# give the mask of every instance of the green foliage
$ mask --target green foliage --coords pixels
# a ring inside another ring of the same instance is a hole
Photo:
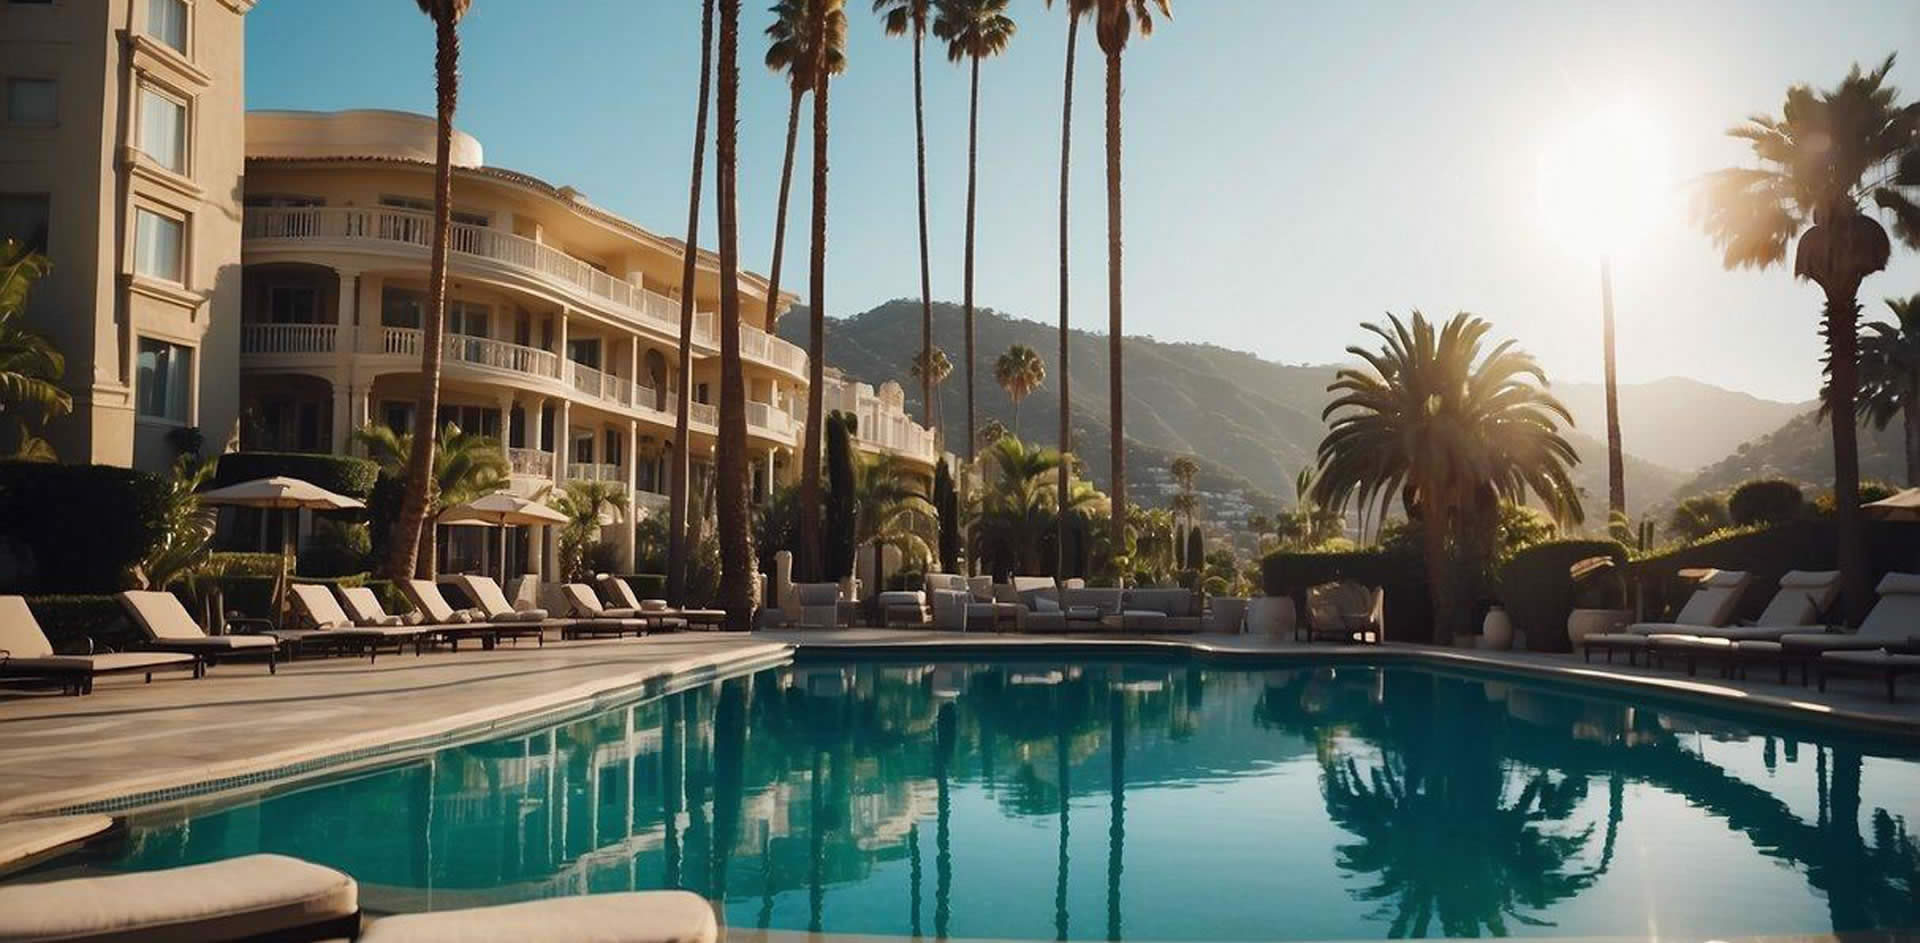
[[[26,597],[27,604],[37,623],[57,653],[83,654],[93,651],[124,651],[144,640],[114,595],[50,595]]]
[[[1667,528],[1672,535],[1684,541],[1696,541],[1733,523],[1725,498],[1716,493],[1695,495],[1685,499],[1678,504],[1668,518]]]
[[[72,396],[59,385],[64,373],[64,358],[48,339],[26,328],[24,311],[31,286],[52,268],[46,257],[13,239],[0,242],[0,416],[8,420],[7,440],[0,440],[0,455],[13,460],[51,462],[57,459],[50,445],[38,435],[41,425],[72,412]]]
[[[210,566],[224,576],[277,576],[282,560],[280,554],[261,552],[223,552],[210,554]]]
[[[155,475],[118,467],[10,461],[0,463],[0,583],[0,592],[50,594],[101,593],[124,589],[130,569],[148,557],[165,537],[168,485]]]
[[[251,451],[226,453],[218,458],[218,466],[210,487],[218,488],[266,477],[283,476],[303,480],[330,491],[365,501],[371,494],[380,470],[374,462],[350,456],[314,453]]]
[[[565,483],[558,493],[550,494],[548,504],[568,518],[567,523],[561,526],[559,550],[561,574],[569,581],[590,582],[596,572],[603,572],[618,568],[611,566],[601,568],[597,566],[604,558],[596,555],[602,523],[623,520],[629,508],[628,496],[623,487],[611,482],[592,480],[573,480]]]
[[[780,550],[796,547],[799,541],[799,484],[784,484],[775,486],[770,497],[755,507],[752,514],[753,542],[757,550],[759,572],[770,574],[775,572],[775,557]]]
[[[835,411],[826,418],[825,441],[827,483],[824,505],[824,573],[827,579],[836,581],[852,573],[856,544],[857,486],[852,430],[847,414]]]
[[[1805,505],[1805,497],[1799,485],[1792,481],[1777,478],[1750,480],[1735,489],[1728,501],[1728,511],[1733,525],[1744,526],[1782,523],[1799,517]]]
[[[255,618],[265,618],[271,613],[278,566],[276,555],[275,574],[224,574],[204,579],[202,593],[218,590],[222,599],[222,611]],[[406,606],[394,587],[386,581],[369,579],[366,574],[352,574],[335,578],[299,577],[297,583],[347,587],[364,585],[373,588],[389,611],[405,611]]]
[[[1198,525],[1194,525],[1187,533],[1184,556],[1184,560],[1189,568],[1196,568],[1205,560],[1205,543],[1203,531]]]
[[[1013,575],[1051,575],[1056,566],[1057,515],[1063,510],[1082,509],[1100,500],[1098,494],[1087,483],[1070,481],[1070,494],[1062,501],[1057,494],[1058,470],[1065,459],[1056,450],[1028,445],[1009,435],[997,442],[980,456],[986,471],[979,516],[974,529],[974,555],[997,579]]]
[[[369,525],[365,523],[341,521],[315,517],[313,531],[298,558],[296,572],[303,577],[337,577],[368,571],[373,560]]]
[[[170,589],[183,580],[191,583],[195,576],[205,571],[212,552],[211,540],[217,520],[217,511],[200,500],[198,493],[214,475],[218,460],[217,456],[201,459],[196,455],[184,454],[176,457],[167,481],[162,514],[161,540],[140,564],[140,580],[147,589]]]
[[[624,574],[620,578],[626,581],[640,600],[649,599],[666,598],[666,575],[659,573]]]
[[[370,559],[382,562],[388,558],[388,544],[392,524],[398,517],[404,497],[406,485],[402,478],[384,473],[379,475],[369,497],[365,499],[370,527]]]
[[[657,517],[650,516],[639,520],[635,527],[635,564],[637,568],[648,571],[656,571],[665,569],[668,544],[667,523]]]
[[[1499,597],[1517,628],[1525,632],[1530,647],[1539,650],[1565,651],[1570,648],[1565,632],[1567,617],[1574,608],[1615,608],[1625,602],[1619,598],[1578,598],[1584,592],[1592,594],[1611,590],[1590,589],[1585,585],[1617,587],[1619,582],[1611,576],[1593,576],[1577,585],[1570,572],[1575,563],[1599,556],[1613,560],[1612,576],[1624,573],[1628,560],[1625,548],[1615,540],[1568,539],[1546,541],[1518,551],[1499,568],[1498,580]]]
[[[1868,480],[1859,483],[1858,492],[1860,505],[1864,505],[1890,497],[1899,492],[1898,487],[1882,481]],[[1832,490],[1825,490],[1814,500],[1814,509],[1817,514],[1823,516],[1830,516],[1835,512],[1837,503]]]
[[[937,462],[934,475],[933,496],[934,508],[938,521],[937,554],[942,572],[959,573],[960,529],[958,497],[950,467],[944,457]]]

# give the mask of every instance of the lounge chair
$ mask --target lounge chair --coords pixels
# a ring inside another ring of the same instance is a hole
[[[1856,674],[1877,675],[1883,677],[1888,702],[1896,700],[1896,680],[1900,675],[1920,673],[1920,655],[1909,653],[1895,653],[1884,650],[1867,651],[1835,651],[1823,652],[1815,663],[1818,668],[1818,689],[1824,693],[1828,676],[1834,674]]]
[[[1368,587],[1354,580],[1342,580],[1310,587],[1307,597],[1308,621],[1296,625],[1295,638],[1311,642],[1325,637],[1345,642],[1379,643],[1384,637],[1384,590],[1380,587]]]
[[[664,599],[638,599],[627,581],[615,575],[603,575],[598,580],[601,589],[618,607],[634,609],[642,618],[669,620],[683,620],[680,624],[689,626],[697,624],[711,628],[723,624],[726,617],[726,611],[715,609],[677,609],[670,607]]]
[[[493,649],[501,638],[533,637],[544,646],[544,612],[540,613],[541,621],[493,621],[481,611],[456,611],[447,601],[434,580],[410,579],[399,582],[403,593],[430,623],[446,626],[440,634],[452,641],[456,649],[459,639],[478,638],[484,649]],[[503,606],[505,601],[496,584],[493,588]]]
[[[390,645],[398,655],[409,642],[413,644],[416,656],[445,627],[436,625],[398,626],[360,626],[342,609],[332,593],[323,585],[295,583],[288,587],[296,609],[313,628],[309,630],[276,630],[272,633],[289,642],[297,653],[312,648],[326,648],[337,652],[350,651],[366,654],[372,664],[382,649]]]
[[[271,675],[277,673],[277,663],[283,640],[268,634],[232,634],[217,636],[207,636],[173,593],[161,591],[124,591],[117,596],[146,638],[143,647],[149,650],[184,653],[199,656],[209,668],[225,657],[265,657]]]
[[[1690,676],[1696,673],[1698,660],[1704,658],[1726,661],[1730,668],[1739,663],[1779,654],[1778,650],[1765,646],[1740,646],[1741,642],[1755,641],[1776,642],[1783,636],[1819,624],[1820,616],[1831,608],[1838,595],[1839,575],[1838,571],[1789,571],[1780,578],[1778,591],[1757,619],[1726,627],[1703,627],[1683,633],[1649,635],[1651,653],[1655,656],[1677,656],[1684,659]],[[1784,683],[1785,666],[1782,662],[1782,679]]]
[[[444,943],[449,940],[470,943],[517,943],[524,940],[589,941],[596,943],[714,943],[719,932],[712,906],[695,894],[684,891],[648,891],[583,895],[473,908],[391,916],[371,920],[357,939],[360,943]]]
[[[1637,664],[1638,653],[1650,651],[1652,635],[1692,635],[1704,628],[1724,627],[1732,621],[1739,601],[1750,581],[1750,575],[1742,571],[1713,570],[1706,575],[1672,622],[1633,624],[1618,632],[1590,634],[1582,642],[1583,660],[1588,660],[1595,649],[1605,652],[1610,664],[1614,650],[1626,651],[1630,664]]]
[[[1810,667],[1817,662],[1824,667],[1828,664],[1822,655],[1829,652],[1856,651],[1869,652],[1877,650],[1910,647],[1920,632],[1920,574],[1891,572],[1883,577],[1876,590],[1880,597],[1857,631],[1832,630],[1816,633],[1800,633],[1784,635],[1776,642],[1740,643],[1745,647],[1762,650],[1769,645],[1779,646],[1778,658],[1801,663],[1802,684],[1806,683]],[[1832,663],[1843,667],[1851,664],[1852,660],[1843,658]]]
[[[592,589],[584,583],[567,583],[561,587],[575,621],[561,629],[562,639],[601,635],[619,636],[631,631],[637,636],[644,635],[649,621],[638,617],[634,609],[606,609]]]
[[[361,928],[356,881],[339,871],[281,855],[257,854],[171,869],[0,886],[0,940],[295,940],[348,939]]]
[[[362,627],[394,627],[407,626],[409,622],[407,615],[391,614],[386,611],[378,596],[371,587],[363,586],[337,586],[342,605],[355,624]]]
[[[77,696],[91,693],[94,677],[101,674],[142,673],[149,684],[155,672],[169,670],[190,670],[195,678],[203,676],[201,657],[188,653],[149,651],[79,655],[57,655],[22,596],[0,596],[0,680],[58,681],[64,693]],[[0,927],[8,915],[0,907]]]

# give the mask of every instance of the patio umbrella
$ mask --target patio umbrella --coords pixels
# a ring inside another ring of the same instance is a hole
[[[506,492],[496,492],[441,512],[437,520],[441,525],[480,524],[501,527],[500,542],[500,582],[505,584],[506,527],[568,523],[568,517],[540,502]]]
[[[1886,498],[1862,505],[1868,515],[1882,520],[1920,522],[1920,487],[1906,489]]]
[[[281,476],[277,476],[244,482],[200,493],[199,498],[205,504],[260,508],[267,510],[287,511],[300,509],[323,510],[338,510],[364,508],[364,503],[356,499],[334,493],[304,480]],[[290,561],[292,527],[283,526],[280,569],[276,581],[273,606],[274,620],[278,622],[284,602]]]

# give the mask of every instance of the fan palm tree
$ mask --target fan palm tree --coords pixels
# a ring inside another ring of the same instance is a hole
[[[934,432],[936,443],[943,441],[943,430],[938,420],[938,402],[937,389],[951,373],[953,368],[950,357],[939,347],[929,347],[915,354],[909,366],[910,375],[921,380],[922,387],[932,404],[929,411],[929,428]]]
[[[1013,437],[1011,431],[999,419],[990,417],[980,428],[978,440],[976,444],[981,449],[989,448],[1003,439]]]
[[[1818,284],[1825,296],[1824,332],[1827,346],[1827,411],[1835,417],[1856,415],[1858,286],[1865,277],[1886,267],[1892,248],[1886,231],[1867,209],[1869,200],[1893,218],[1895,234],[1907,245],[1920,248],[1920,153],[1914,146],[1920,130],[1920,106],[1896,104],[1897,90],[1884,81],[1895,60],[1891,54],[1876,70],[1863,73],[1857,64],[1837,88],[1821,91],[1799,84],[1787,90],[1781,117],[1755,116],[1727,133],[1749,144],[1760,166],[1728,168],[1706,175],[1697,194],[1696,218],[1722,252],[1724,266],[1763,268],[1786,262],[1788,244],[1797,239],[1793,274]],[[1839,420],[1832,424],[1838,556],[1849,618],[1859,620],[1870,598],[1858,503],[1859,470],[1856,426]]]
[[[1015,434],[1019,435],[1019,409],[1021,402],[1044,384],[1046,373],[1045,363],[1032,348],[1022,344],[1014,344],[996,360],[995,380],[1008,394],[1013,406],[1013,429]]]
[[[913,80],[920,263],[922,294],[922,345],[920,357],[930,360],[933,352],[925,145],[922,53],[934,0],[874,0],[873,11],[882,16],[885,31],[888,36],[910,36],[913,44]],[[930,429],[937,429],[933,393],[937,380],[922,374],[923,418]]]
[[[1170,0],[1096,0],[1096,33],[1105,61],[1106,173],[1107,180],[1110,398],[1110,455],[1113,543],[1123,545],[1127,498],[1124,445],[1123,310],[1122,273],[1121,123],[1122,55],[1135,29],[1143,38],[1152,34],[1155,9],[1162,18],[1170,18]]]
[[[1903,419],[1906,484],[1910,487],[1920,486],[1920,293],[1906,299],[1890,298],[1885,301],[1894,316],[1894,322],[1873,322],[1866,325],[1867,334],[1860,341],[1859,358],[1862,388],[1858,414],[1883,430],[1897,414]]]
[[[72,412],[72,396],[58,385],[64,373],[64,358],[46,338],[24,327],[26,299],[33,284],[52,268],[46,257],[11,239],[0,243],[0,412],[13,421],[16,440],[6,457],[18,460],[53,461],[57,459],[51,446],[35,433],[35,426]]]
[[[769,268],[765,322],[770,328],[777,317],[791,179],[795,157],[800,106],[804,96],[815,84],[814,70],[816,66],[812,17],[813,0],[780,0],[770,9],[776,20],[765,31],[770,41],[764,62],[771,71],[786,74],[790,93],[786,140],[777,206],[772,257]],[[833,75],[844,71],[845,16],[837,7],[830,13],[827,30],[826,67]]]
[[[428,508],[429,518],[436,519],[441,512],[507,488],[510,483],[511,467],[497,439],[463,432],[457,424],[447,423],[441,430],[432,468],[432,496]],[[387,476],[401,478],[409,472],[414,440],[413,433],[399,433],[382,423],[371,423],[354,432],[354,439]],[[437,562],[437,526],[424,526],[416,539],[424,578],[433,578]],[[395,529],[389,539],[400,539],[402,532]]]
[[[406,473],[404,494],[395,526],[396,539],[390,541],[387,571],[392,579],[413,577],[421,564],[415,555],[423,532],[432,531],[427,525],[436,444],[433,440],[438,410],[444,343],[448,233],[451,222],[451,138],[458,91],[459,23],[471,7],[471,0],[415,0],[420,10],[433,21],[436,39],[436,148],[433,237],[431,241],[427,298],[423,316],[421,346],[422,366],[414,414],[412,447]],[[430,572],[431,559],[424,564]]]
[[[802,465],[802,500],[805,507],[820,507],[821,456],[824,415],[825,313],[825,258],[827,234],[829,85],[834,69],[815,67],[813,72],[813,182],[811,215],[809,386]],[[814,37],[827,37],[837,32],[841,40],[817,39],[813,45],[816,56],[844,44],[845,23],[842,0],[807,0],[811,19],[809,29]],[[803,515],[799,569],[807,580],[820,580],[825,557],[817,516]]]
[[[1367,369],[1342,368],[1328,389],[1339,396],[1322,412],[1332,426],[1319,446],[1314,498],[1327,508],[1343,508],[1352,500],[1364,509],[1400,497],[1410,516],[1421,520],[1425,566],[1440,640],[1460,629],[1466,612],[1455,608],[1457,575],[1449,565],[1449,545],[1467,547],[1470,527],[1484,523],[1501,499],[1522,502],[1530,492],[1541,496],[1561,519],[1577,522],[1581,516],[1578,495],[1568,473],[1579,457],[1557,430],[1556,419],[1572,424],[1566,409],[1544,389],[1546,376],[1533,358],[1507,340],[1483,354],[1482,344],[1492,325],[1462,312],[1437,328],[1416,310],[1409,325],[1389,314],[1390,330],[1371,323],[1362,326],[1385,342],[1378,352],[1353,345],[1348,351],[1367,362]]]
[[[1059,423],[1058,448],[1064,455],[1073,453],[1069,380],[1070,302],[1069,264],[1070,260],[1070,176],[1071,124],[1078,27],[1081,20],[1095,10],[1095,0],[1064,0],[1068,19],[1063,86],[1059,213]],[[1062,515],[1056,544],[1062,554],[1066,553],[1068,520]],[[1059,472],[1058,488],[1067,489],[1068,464],[1064,462]],[[1052,7],[1054,0],[1047,0],[1048,8]],[[1060,563],[1064,573],[1064,558]]]
[[[716,455],[716,511],[722,571],[718,601],[731,627],[746,628],[751,620],[754,571],[750,545],[751,522],[747,483],[746,401],[741,345],[741,302],[738,283],[737,147],[739,0],[719,0],[716,185],[720,296],[719,328],[721,349],[719,431]],[[823,231],[825,103],[826,91],[823,72],[815,89],[816,174],[815,239]],[[813,247],[816,286],[821,272],[822,245]],[[825,13],[824,6],[815,8],[816,24]],[[816,374],[821,351],[814,350]],[[838,0],[815,0],[824,5]]]
[[[980,518],[974,534],[978,559],[988,561],[994,573],[1041,573],[1043,544],[1048,535],[1057,530],[1057,515],[1096,503],[1099,494],[1089,486],[1070,488],[1063,501],[1053,479],[1064,458],[1055,450],[1028,445],[1009,435],[987,446],[983,458],[988,467],[988,485],[982,497]]]
[[[689,416],[691,404],[692,348],[698,238],[712,66],[715,0],[703,2],[700,67],[690,187],[687,236],[683,246],[677,360],[679,387],[676,397],[674,437],[671,452],[668,545],[668,598],[671,605],[683,605],[691,550],[687,536],[691,459]]]
[[[977,183],[979,76],[981,60],[1004,53],[1016,31],[1016,24],[1005,13],[1009,0],[936,0],[937,14],[932,28],[936,36],[947,43],[948,60],[955,64],[965,61],[970,64],[967,191],[963,275],[964,342],[968,452],[969,463],[976,457],[975,394],[974,260]]]
[[[603,525],[623,520],[629,509],[628,494],[622,486],[613,482],[594,480],[574,480],[565,482],[562,488],[548,495],[547,504],[567,518],[567,523],[561,525],[560,548],[561,565],[565,579],[572,581],[589,581],[592,575],[588,551],[596,541]]]
[[[859,460],[856,466],[854,495],[856,504],[855,533],[856,544],[872,544],[874,587],[870,594],[876,605],[884,586],[884,548],[890,545],[900,548],[904,556],[924,560],[931,558],[930,545],[924,534],[924,523],[933,513],[932,504],[918,488],[904,466],[892,457],[881,455]]]

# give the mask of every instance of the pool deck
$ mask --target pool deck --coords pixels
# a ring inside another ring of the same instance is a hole
[[[1049,658],[1067,646],[1078,652],[1194,652],[1222,658],[1306,655],[1383,661],[1409,659],[1437,667],[1508,672],[1773,713],[1920,741],[1920,694],[1889,704],[1876,680],[1837,680],[1827,693],[1775,682],[1771,669],[1757,669],[1751,679],[1687,678],[1682,671],[1582,663],[1576,656],[1393,645],[1313,645],[1258,635],[1034,636],[913,630],[848,629],[830,632],[686,633],[638,639],[561,642],[477,652],[384,655],[375,663],[346,657],[284,664],[276,677],[254,663],[225,663],[203,679],[102,679],[90,697],[0,691],[0,868],[74,840],[108,822],[99,815],[50,823],[44,817],[75,813],[119,812],[238,791],[299,774],[381,762],[541,718],[590,710],[615,700],[668,691],[783,662],[797,653],[847,652],[932,659],[1024,650]]]

